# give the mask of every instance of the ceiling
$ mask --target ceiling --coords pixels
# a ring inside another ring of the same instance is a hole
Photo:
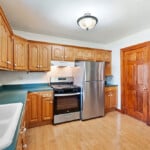
[[[39,0],[0,0],[0,4],[2,7],[13,29],[18,30],[48,35],[78,40],[94,42],[98,43],[105,44],[118,40],[126,36],[130,35],[148,28],[150,28],[150,0],[43,0],[45,1]],[[86,11],[97,17],[99,21],[97,25],[94,29],[87,31],[80,29],[76,22],[78,18],[82,16]]]

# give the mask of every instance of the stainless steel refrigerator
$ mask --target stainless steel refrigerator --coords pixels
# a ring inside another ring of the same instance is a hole
[[[81,97],[82,95],[81,113],[81,119],[84,120],[85,120],[102,116],[104,116],[104,77],[104,73],[105,63],[103,62],[98,62],[80,61],[76,61],[74,65],[78,67],[78,83],[82,88],[82,92]]]

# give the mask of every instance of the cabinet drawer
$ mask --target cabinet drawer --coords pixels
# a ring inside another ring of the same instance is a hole
[[[38,93],[43,97],[47,97],[53,99],[53,91],[42,91]]]

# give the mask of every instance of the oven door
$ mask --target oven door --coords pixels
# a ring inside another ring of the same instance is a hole
[[[63,94],[54,94],[54,115],[62,114],[67,113],[80,111],[81,106],[80,102],[81,98],[79,91],[78,93],[69,93],[65,94],[67,93]]]

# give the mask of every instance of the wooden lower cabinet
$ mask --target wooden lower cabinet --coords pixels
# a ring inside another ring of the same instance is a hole
[[[16,150],[27,150],[26,134],[27,129],[26,128],[26,108],[24,114],[20,128],[20,130],[17,142]]]
[[[116,86],[111,87],[113,86],[109,87],[105,87],[105,112],[108,112],[116,109],[117,103],[117,99],[118,91]]]
[[[42,125],[47,124],[49,124],[53,118],[53,91],[42,91],[40,92],[32,92],[28,94],[27,107],[28,107],[27,110],[28,115],[27,116],[28,124],[28,128]]]

